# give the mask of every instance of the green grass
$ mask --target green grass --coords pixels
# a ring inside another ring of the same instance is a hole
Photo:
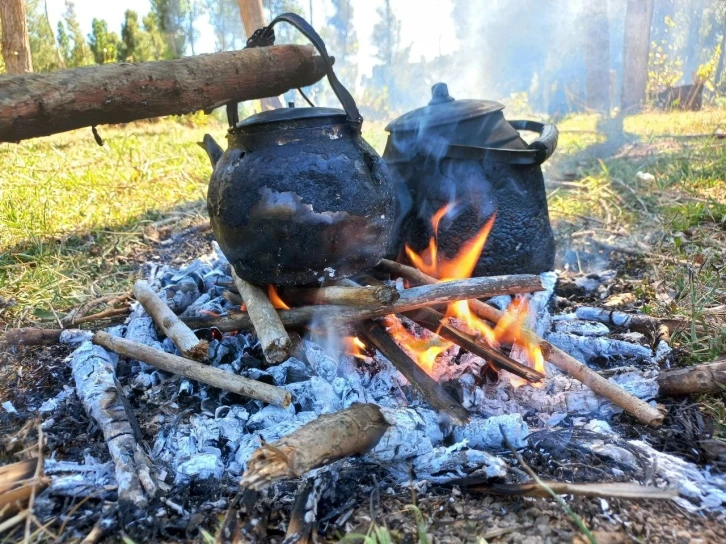
[[[0,297],[15,300],[16,305],[5,309],[0,320],[11,322],[21,319],[26,324],[34,316],[47,316],[49,312],[61,312],[97,294],[120,291],[127,288],[133,276],[133,254],[145,250],[144,227],[154,220],[179,209],[190,215],[202,209],[211,168],[205,153],[195,144],[207,130],[220,139],[225,129],[214,122],[210,126],[190,127],[173,121],[100,129],[106,145],[97,147],[89,129],[15,144],[0,144]]]

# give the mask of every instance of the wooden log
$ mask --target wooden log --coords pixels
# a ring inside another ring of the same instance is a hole
[[[89,331],[77,329],[45,329],[39,328],[27,327],[25,328],[14,328],[6,330],[6,343],[9,345],[18,345],[33,346],[63,344],[77,344],[90,339],[93,333]]]
[[[242,487],[260,491],[280,479],[300,477],[313,469],[340,459],[368,451],[377,444],[388,428],[389,424],[378,406],[373,404],[356,404],[342,411],[322,415],[274,443],[264,445],[254,452],[247,463],[247,468],[240,483]]]
[[[206,360],[208,349],[208,342],[197,338],[193,331],[184,323],[180,320],[161,298],[154,292],[147,282],[140,280],[135,283],[133,290],[134,296],[166,336],[171,339],[184,357],[198,361]]]
[[[659,374],[657,381],[659,386],[659,394],[663,396],[681,396],[700,393],[726,393],[726,359],[721,359],[710,363],[685,368],[666,370],[662,370]]]
[[[133,341],[112,336],[104,331],[98,331],[93,338],[93,343],[114,352],[149,364],[159,369],[204,383],[208,385],[254,399],[285,407],[291,403],[291,394],[283,389],[237,375],[228,373],[222,370],[167,353]]]
[[[379,286],[350,286],[344,285],[315,288],[284,288],[284,294],[285,300],[289,300],[294,303],[309,304],[318,304],[350,306],[360,306],[390,304],[400,299],[400,293],[395,287],[383,285]]]
[[[529,330],[525,330],[524,334],[529,342],[534,343],[538,342],[546,360],[562,371],[589,387],[592,391],[609,400],[645,424],[657,426],[662,423],[664,416],[658,409],[632,395],[620,387],[604,378],[563,351],[547,342]],[[384,259],[380,263],[383,268],[412,282],[428,285],[436,284],[438,280],[421,272],[414,268]],[[469,299],[469,308],[480,317],[495,325],[505,313],[481,301]]]
[[[291,89],[310,85],[320,80],[326,73],[322,58],[315,56],[312,46],[281,45],[224,52],[146,63],[114,63],[43,73],[0,77],[0,142],[14,142],[96,125],[122,123],[168,115],[181,115],[200,110],[207,110],[228,103],[279,95]]]
[[[261,345],[264,355],[268,362],[274,364],[285,360],[290,356],[291,342],[282,322],[266,293],[260,288],[238,277],[232,269],[233,279],[244,302],[249,316]]]
[[[459,300],[489,297],[506,294],[516,294],[542,290],[541,279],[535,275],[514,275],[506,276],[475,278],[419,286],[401,291],[399,300],[389,304],[382,304],[360,307],[349,307],[337,305],[322,306],[307,306],[277,311],[284,327],[302,327],[310,324],[314,318],[331,326],[341,326],[351,323],[397,313],[403,313],[425,307],[439,305]],[[225,332],[252,328],[252,323],[248,314],[243,312],[221,316],[206,316],[183,319],[192,329],[214,327]]]
[[[428,375],[416,362],[411,359],[386,331],[383,327],[373,321],[366,321],[358,327],[359,333],[368,340],[400,371],[413,387],[419,391],[427,402],[436,410],[449,416],[456,425],[464,425],[470,421],[470,413],[435,380]]]
[[[491,361],[497,369],[503,369],[531,382],[539,382],[546,378],[543,374],[528,366],[521,363],[486,345],[481,341],[457,327],[441,313],[429,308],[424,308],[404,315],[421,326],[437,334],[443,338],[458,345],[463,349],[486,360]]]

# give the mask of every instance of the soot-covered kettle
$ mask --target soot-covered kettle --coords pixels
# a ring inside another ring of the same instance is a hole
[[[288,108],[262,112],[232,124],[228,132],[228,148],[219,156],[209,144],[207,149],[214,166],[208,192],[208,209],[214,234],[222,250],[241,278],[260,284],[293,285],[311,284],[349,276],[374,266],[389,249],[394,221],[394,190],[385,162],[361,136],[362,118],[352,96],[336,77],[323,41],[311,26],[296,14],[286,13],[275,18],[270,25],[255,33],[251,41],[267,45],[274,42],[273,27],[280,22],[290,23],[309,38],[327,64],[327,78],[344,109],[316,107]]]

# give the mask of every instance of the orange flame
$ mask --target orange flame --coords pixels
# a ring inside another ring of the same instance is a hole
[[[451,303],[447,306],[446,317],[456,319],[467,331],[480,337],[492,347],[498,349],[500,344],[511,344],[521,346],[527,354],[529,365],[539,371],[544,373],[544,359],[538,344],[529,342],[527,336],[523,334],[528,317],[528,304],[524,298],[517,298],[512,303],[498,323],[494,328],[474,314],[465,300]],[[450,203],[438,210],[433,216],[431,221],[434,233],[427,248],[418,254],[406,245],[405,250],[408,257],[415,267],[424,273],[444,281],[469,278],[472,274],[494,224],[496,214],[492,215],[473,237],[465,242],[453,258],[446,259],[439,255],[437,242],[440,221],[453,210],[455,203]],[[421,341],[404,328],[399,322],[400,327],[395,327],[391,332],[399,341],[404,344],[423,368],[430,372],[437,355],[450,347],[450,343],[446,348],[440,349],[432,356],[429,346],[420,346]],[[516,385],[516,379],[511,382]]]
[[[278,309],[282,309],[289,310],[290,308],[280,297],[275,286],[269,283],[268,288],[268,296],[274,308]]]
[[[422,369],[428,373],[432,373],[437,356],[452,347],[454,344],[438,336],[431,333],[428,337],[418,337],[407,329],[401,321],[393,315],[389,315],[384,318],[388,333],[400,344],[402,348]]]
[[[356,358],[363,359],[367,358],[363,351],[366,347],[365,343],[356,336],[347,336],[343,338],[345,353]]]

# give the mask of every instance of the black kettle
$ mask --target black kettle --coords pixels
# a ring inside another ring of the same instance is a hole
[[[553,125],[527,121],[507,121],[502,112],[504,106],[496,102],[481,100],[456,100],[449,95],[446,84],[438,83],[432,87],[432,98],[428,105],[401,116],[386,127],[389,135],[384,155],[399,196],[398,219],[401,225],[398,245],[405,244],[418,253],[425,249],[433,235],[432,217],[447,205],[450,212],[439,223],[437,242],[439,255],[451,259],[496,214],[493,227],[474,272],[475,276],[527,273],[539,273],[553,269],[555,254],[554,238],[549,219],[543,176],[540,165],[551,156],[557,145],[558,131]],[[519,134],[519,130],[539,132],[539,137],[529,145]]]
[[[207,202],[213,232],[223,252],[242,279],[261,284],[290,285],[312,284],[342,278],[373,267],[390,248],[395,209],[393,185],[384,161],[361,136],[362,118],[352,96],[336,77],[323,41],[311,26],[298,15],[287,13],[277,17],[265,28],[256,32],[248,46],[274,43],[273,26],[283,21],[293,25],[309,38],[327,64],[327,79],[345,110],[319,107],[289,108],[258,113],[238,122],[230,122],[227,150],[215,161],[214,146],[206,146],[214,166],[209,186]]]

